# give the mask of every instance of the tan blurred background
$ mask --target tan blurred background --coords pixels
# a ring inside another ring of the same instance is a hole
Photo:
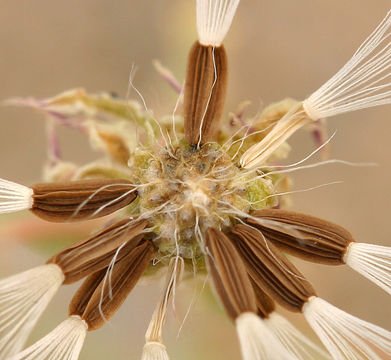
[[[0,4],[0,100],[18,96],[48,97],[70,88],[81,86],[92,92],[101,90],[116,91],[121,97],[126,95],[128,75],[133,62],[138,68],[135,83],[152,109],[160,116],[173,110],[176,96],[154,71],[151,61],[158,58],[183,81],[187,51],[196,37],[194,0],[76,0],[58,1],[2,0]],[[232,110],[243,100],[251,100],[253,104],[248,113],[253,116],[263,105],[289,96],[301,99],[327,80],[350,56],[362,41],[384,16],[390,7],[390,0],[244,0],[241,5],[226,42],[231,71],[227,109]],[[344,180],[342,184],[294,195],[294,209],[332,220],[350,229],[358,241],[391,245],[390,215],[391,179],[390,146],[391,106],[340,116],[329,121],[330,130],[339,129],[332,145],[332,157],[359,162],[377,162],[380,166],[373,168],[353,168],[337,165],[303,171],[294,175],[295,189],[303,189],[336,180]],[[238,349],[233,327],[207,293],[197,301],[177,340],[177,331],[192,296],[192,286],[187,286],[179,292],[177,318],[170,316],[165,337],[172,359],[238,359]],[[46,151],[44,120],[30,109],[0,107],[0,177],[28,184],[39,181]],[[81,359],[140,359],[143,337],[158,295],[157,286],[138,287],[110,325],[88,336]],[[297,261],[303,272],[312,280],[320,295],[341,308],[391,330],[391,300],[385,293],[358,275],[344,268],[330,268]],[[17,236],[7,235],[0,240],[0,275],[4,276],[42,263],[46,258],[21,244]],[[98,155],[89,151],[84,138],[73,131],[64,131],[61,140],[65,158],[84,164]],[[64,319],[73,288],[62,290],[40,324],[34,339],[47,332]],[[314,149],[308,133],[302,132],[291,139],[293,162]],[[301,316],[291,316],[293,320],[307,331]]]

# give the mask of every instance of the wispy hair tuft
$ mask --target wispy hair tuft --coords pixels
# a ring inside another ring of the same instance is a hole
[[[379,286],[391,295],[391,248],[389,247],[363,243],[357,243],[353,242],[349,246],[343,261],[353,269]]]
[[[24,272],[2,280],[0,282],[0,360],[5,359],[21,350],[36,323],[48,304],[63,282],[64,276],[60,268],[54,264],[48,264]]]
[[[33,190],[27,187],[4,179],[0,179],[0,214],[13,212],[30,209],[33,204]]]
[[[209,46],[220,46],[222,43],[230,27],[240,1],[241,0],[197,0],[197,28],[199,37],[199,41],[202,45]]]
[[[297,359],[293,355],[289,353],[283,345],[268,327],[263,320],[262,320],[256,315],[252,313],[242,313],[236,320],[236,326],[241,348],[242,354],[244,360],[271,360],[275,359],[288,360],[293,360]]]
[[[307,320],[327,349],[335,360],[361,360],[365,359],[378,360],[382,359],[374,349],[376,347],[384,353],[391,354],[391,332],[353,316],[316,297],[311,297],[306,305],[304,305],[303,312]]]
[[[78,316],[72,316],[64,321],[51,332],[43,338],[23,351],[7,360],[50,360],[54,359],[69,360],[77,360],[78,358],[84,342],[88,327],[84,320],[83,320]]]
[[[349,61],[334,76],[303,102],[303,106],[310,118],[315,120],[357,110],[385,104],[391,104],[391,43],[390,39],[391,33],[391,10],[380,24],[373,32],[363,43]]]
[[[165,345],[160,342],[147,342],[144,346],[141,360],[169,360],[169,357]]]
[[[299,360],[310,360],[315,359],[320,360],[331,359],[327,352],[322,349],[311,341],[288,321],[285,318],[274,312],[265,320],[268,326],[284,346]]]

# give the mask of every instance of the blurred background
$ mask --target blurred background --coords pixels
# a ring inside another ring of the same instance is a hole
[[[129,73],[133,62],[137,68],[135,84],[157,116],[171,113],[176,101],[176,95],[154,70],[151,60],[158,59],[183,82],[188,50],[196,38],[195,15],[195,0],[124,0],[0,1],[0,101],[17,96],[49,97],[70,88],[83,87],[90,92],[113,91],[125,97]],[[248,0],[242,2],[225,44],[229,55],[230,73],[227,111],[234,111],[243,99],[253,102],[247,113],[251,117],[269,103],[280,100],[287,96],[302,99],[316,89],[339,69],[386,14],[390,5],[389,0],[311,0]],[[391,231],[386,225],[390,222],[391,178],[390,145],[391,109],[390,105],[332,118],[329,122],[330,133],[338,130],[332,142],[331,157],[357,162],[377,162],[377,167],[348,167],[334,164],[293,174],[294,190],[307,188],[328,182],[342,180],[341,184],[293,195],[293,209],[331,220],[350,229],[357,241],[391,245]],[[178,330],[193,296],[194,284],[188,283],[178,291],[177,316],[170,314],[164,335],[172,359],[238,359],[239,353],[234,328],[207,290],[197,299],[178,338]],[[40,115],[29,109],[2,106],[0,110],[0,177],[27,184],[39,181],[46,156],[45,123]],[[159,285],[138,286],[108,326],[88,336],[80,359],[139,359],[144,341],[144,334],[159,294]],[[390,299],[384,292],[357,274],[343,267],[333,268],[296,261],[300,269],[312,281],[320,296],[355,315],[391,330],[391,314]],[[43,263],[48,255],[25,241],[33,233],[40,234],[40,226],[26,215],[26,225],[21,228],[16,218],[0,222],[0,277],[6,276]],[[70,130],[61,132],[61,145],[65,158],[83,164],[100,156],[90,151],[84,136]],[[36,340],[65,318],[74,287],[63,288],[46,313],[32,339]],[[313,150],[313,143],[309,134],[303,130],[289,141],[293,148],[289,162],[295,162]],[[78,225],[50,227],[58,238],[74,235],[75,239],[94,228],[95,223]],[[299,327],[312,336],[301,316],[288,315]]]

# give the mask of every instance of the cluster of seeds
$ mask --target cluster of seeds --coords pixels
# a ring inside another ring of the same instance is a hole
[[[239,168],[231,159],[229,155],[216,143],[210,143],[198,148],[184,144],[176,146],[169,151],[165,149],[152,156],[150,152],[140,151],[133,160],[139,165],[144,164],[143,166],[134,167],[135,171],[131,178],[138,188],[138,200],[133,208],[134,212],[141,214],[150,214],[148,218],[155,235],[154,243],[158,250],[157,255],[159,260],[173,256],[177,254],[185,259],[198,260],[204,256],[203,235],[208,228],[212,227],[224,230],[232,226],[236,221],[237,216],[248,212],[253,209],[258,209],[275,203],[273,182],[271,178],[257,176],[256,172],[249,172]]]

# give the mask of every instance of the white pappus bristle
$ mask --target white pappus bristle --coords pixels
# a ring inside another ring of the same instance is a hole
[[[160,342],[147,342],[144,346],[141,360],[169,360],[169,357],[165,345]]]
[[[249,169],[259,167],[266,162],[267,159],[295,132],[311,121],[306,115],[301,103],[291,108],[281,119],[280,119],[266,136],[260,142],[253,145],[244,153],[240,159],[240,165],[244,168]]]
[[[172,258],[169,265],[162,297],[157,306],[154,312],[145,336],[146,340],[146,343],[143,349],[142,360],[169,360],[169,358],[165,345],[163,344],[162,333],[167,314],[168,304],[171,298],[175,296],[175,291],[183,272],[184,266],[183,258],[176,257]]]
[[[337,308],[323,300],[313,296],[303,307],[303,312],[307,320],[327,349],[335,360],[362,360],[366,359],[377,360],[383,359],[375,349],[376,348],[384,353],[391,354],[391,332],[355,317]]]
[[[328,353],[312,342],[286,319],[278,314],[274,312],[265,320],[266,323],[273,333],[288,350],[300,360],[310,360],[315,359],[319,360],[326,359],[331,359]]]
[[[30,333],[41,315],[65,279],[62,270],[56,264],[48,264],[24,272],[2,280],[0,282],[0,360],[6,359],[22,349]]]
[[[240,0],[197,0],[197,26],[199,41],[202,45],[209,46],[220,46],[222,43],[230,27]]]
[[[236,320],[236,326],[242,352],[243,360],[273,360],[277,359],[286,360],[296,360],[297,358],[287,350],[284,346],[268,327],[266,323],[253,313],[242,313]]]
[[[24,210],[30,209],[33,204],[33,190],[27,187],[4,179],[0,179],[0,214],[5,213],[9,213]]]
[[[391,295],[391,248],[389,247],[375,245],[362,243],[357,243],[353,242],[349,246],[345,255],[344,260],[347,265],[379,286]]]
[[[64,321],[51,332],[43,338],[23,351],[7,360],[78,360],[82,348],[88,328],[87,323],[78,316],[72,316]]]
[[[303,103],[304,108],[311,119],[315,120],[365,108],[391,103],[391,42],[390,38],[391,34],[391,10],[381,23],[359,48],[353,56],[345,65],[342,69],[307,99]]]

